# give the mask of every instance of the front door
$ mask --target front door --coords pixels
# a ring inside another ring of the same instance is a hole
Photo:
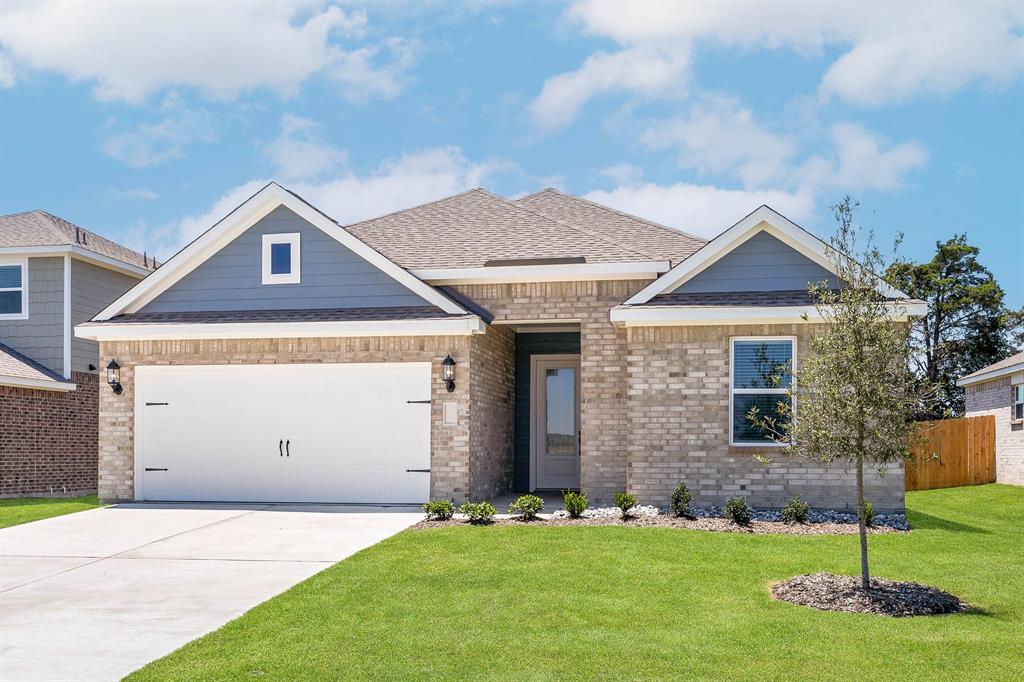
[[[534,355],[531,375],[532,399],[531,422],[532,484],[533,489],[552,490],[578,489],[580,485],[580,401],[579,397],[580,377],[580,360],[578,355]]]

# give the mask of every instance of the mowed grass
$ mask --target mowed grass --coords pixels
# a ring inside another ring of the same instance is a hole
[[[92,509],[101,506],[95,494],[90,496],[55,498],[18,498],[0,499],[0,529],[46,518]]]
[[[978,607],[967,614],[903,619],[819,611],[771,600],[769,585],[793,575],[823,570],[856,575],[859,569],[856,536],[757,536],[680,530],[603,527],[462,527],[402,533],[326,570],[223,627],[131,675],[132,680],[516,679],[521,680],[606,679],[805,679],[809,680],[936,679],[1021,679],[1024,664],[1024,488],[992,485],[907,494],[913,534],[871,536],[872,568],[876,575],[928,583],[956,593]]]

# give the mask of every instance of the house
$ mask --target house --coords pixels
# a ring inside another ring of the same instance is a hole
[[[427,498],[486,499],[509,491],[583,489],[595,503],[609,500],[615,491],[630,490],[643,502],[665,504],[672,489],[684,479],[704,506],[743,494],[755,506],[778,507],[796,492],[818,507],[850,508],[854,475],[841,467],[785,459],[767,467],[754,456],[778,447],[743,419],[750,404],[772,408],[782,391],[758,377],[799,358],[816,326],[806,282],[835,280],[825,244],[766,206],[759,208],[711,242],[550,189],[512,201],[479,189],[344,227],[296,195],[271,182],[75,332],[100,344],[102,361],[120,367],[100,397],[100,497],[108,499],[357,502],[420,502]],[[871,472],[866,490],[876,509],[903,509],[903,469],[893,466],[884,477]],[[888,288],[895,315],[921,314],[920,304]]]
[[[0,216],[0,471],[0,496],[80,494],[97,490],[97,411],[99,351],[96,341],[73,337],[73,325],[85,322],[153,270],[153,263],[145,256],[41,210]]]
[[[992,415],[995,419],[996,482],[1001,483],[1024,485],[1024,350],[959,379],[957,385],[965,388],[966,417]]]

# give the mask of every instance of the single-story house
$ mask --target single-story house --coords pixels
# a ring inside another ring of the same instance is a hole
[[[74,325],[87,321],[154,269],[152,259],[47,212],[37,210],[0,216],[0,474],[0,497],[31,495],[72,495],[97,491],[97,430],[99,349],[96,341],[73,337]]]
[[[957,384],[965,389],[965,417],[993,415],[995,419],[996,482],[1001,483],[1024,485],[1024,351],[958,379]]]
[[[778,447],[743,418],[752,403],[771,410],[782,391],[764,382],[758,368],[798,362],[817,326],[806,283],[836,280],[826,244],[764,205],[710,241],[551,189],[511,201],[480,189],[344,227],[295,194],[271,182],[75,332],[100,343],[102,363],[117,365],[100,400],[99,496],[106,499],[409,503],[432,498],[487,499],[509,491],[581,489],[598,503],[625,489],[644,502],[664,505],[674,486],[685,480],[701,505],[721,504],[731,496],[746,496],[754,506],[778,507],[796,493],[817,507],[851,508],[854,475],[843,467],[779,458],[768,467],[755,457]],[[879,510],[903,509],[903,468],[894,465],[884,476],[868,475],[868,496]],[[921,314],[921,304],[880,283],[898,315]]]

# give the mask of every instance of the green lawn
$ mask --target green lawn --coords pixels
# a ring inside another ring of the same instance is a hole
[[[873,570],[880,576],[925,582],[954,592],[979,608],[961,615],[900,619],[819,611],[770,600],[768,583],[801,573],[822,570],[853,574],[858,572],[857,536],[773,536],[612,527],[462,527],[404,532],[330,568],[205,637],[134,673],[132,680],[315,680],[361,678],[396,679],[816,679],[854,680],[891,679],[1020,679],[1024,658],[1024,488],[989,486],[909,493],[907,505],[914,533],[871,536]]]
[[[20,498],[0,499],[0,529],[51,517],[63,515],[95,508],[101,506],[94,494],[89,496],[56,498]]]

